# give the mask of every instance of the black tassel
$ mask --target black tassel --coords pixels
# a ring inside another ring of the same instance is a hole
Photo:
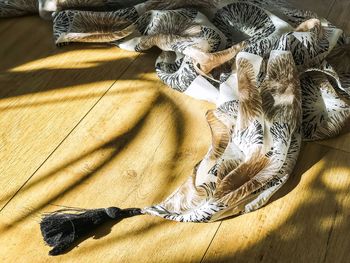
[[[40,224],[41,232],[45,242],[51,247],[54,247],[49,253],[49,255],[57,255],[61,254],[69,248],[75,241],[88,233],[92,230],[96,229],[96,227],[110,221],[114,221],[133,216],[142,214],[141,209],[138,208],[122,209],[115,207],[108,207],[110,208],[92,209],[63,209],[44,215]]]

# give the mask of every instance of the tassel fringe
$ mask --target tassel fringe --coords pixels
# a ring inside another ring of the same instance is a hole
[[[126,218],[142,214],[141,209],[137,208],[122,209],[115,207],[108,207],[110,208],[90,209],[64,209],[56,211],[52,213],[44,214],[44,215],[40,224],[41,231],[43,238],[47,245],[54,248],[49,253],[49,255],[58,255],[63,253],[73,245],[73,243],[99,226],[107,222],[116,221]]]

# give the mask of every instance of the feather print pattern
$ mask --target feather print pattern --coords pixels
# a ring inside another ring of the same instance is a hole
[[[156,62],[155,68],[159,78],[172,88],[199,99],[206,99],[217,104],[215,109],[208,111],[206,117],[212,136],[212,143],[207,153],[195,167],[192,174],[180,187],[163,202],[142,209],[142,213],[182,222],[211,222],[225,217],[254,211],[267,203],[271,196],[280,189],[290,176],[296,163],[302,140],[319,140],[337,135],[350,120],[350,55],[349,40],[340,29],[311,12],[294,9],[282,0],[259,0],[193,1],[137,0],[130,1],[108,0],[16,0],[10,1],[0,0],[0,17],[17,16],[36,12],[46,19],[52,16],[54,37],[57,46],[74,42],[103,42],[128,50],[141,52],[157,46],[162,51]]]

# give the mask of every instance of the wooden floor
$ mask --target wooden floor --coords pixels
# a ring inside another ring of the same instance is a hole
[[[80,207],[131,206],[143,207],[160,201],[172,192],[189,175],[194,164],[203,157],[210,142],[210,133],[203,114],[214,105],[196,101],[173,91],[161,83],[153,71],[157,51],[144,54],[123,51],[113,47],[77,44],[58,49],[52,43],[50,23],[35,17],[0,20],[0,187],[0,262],[214,262],[349,262],[350,232],[350,133],[330,140],[304,144],[293,176],[267,206],[253,213],[211,224],[176,223],[149,216],[131,218],[113,226],[101,229],[96,235],[85,240],[67,254],[53,258],[47,256],[48,249],[42,241],[38,225],[41,213],[58,209],[55,205]],[[350,29],[346,17],[350,10],[350,2],[337,0],[303,1],[298,5],[313,9],[328,17],[336,24]]]

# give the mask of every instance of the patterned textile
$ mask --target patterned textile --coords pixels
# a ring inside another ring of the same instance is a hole
[[[163,50],[156,62],[155,68],[159,78],[172,88],[193,97],[210,101],[217,105],[217,109],[208,111],[207,118],[212,134],[212,144],[202,161],[195,166],[193,173],[183,185],[162,203],[142,209],[142,213],[154,215],[177,221],[204,222],[219,220],[225,217],[249,212],[257,209],[267,203],[269,199],[288,179],[296,162],[302,140],[319,140],[337,135],[350,118],[349,98],[350,94],[350,39],[345,36],[342,31],[312,12],[297,10],[278,0],[216,0],[168,1],[162,0],[138,1],[94,0],[0,0],[0,18],[37,12],[43,17],[53,19],[54,38],[57,45],[63,45],[72,42],[106,42],[126,50],[143,51],[155,46]]]

